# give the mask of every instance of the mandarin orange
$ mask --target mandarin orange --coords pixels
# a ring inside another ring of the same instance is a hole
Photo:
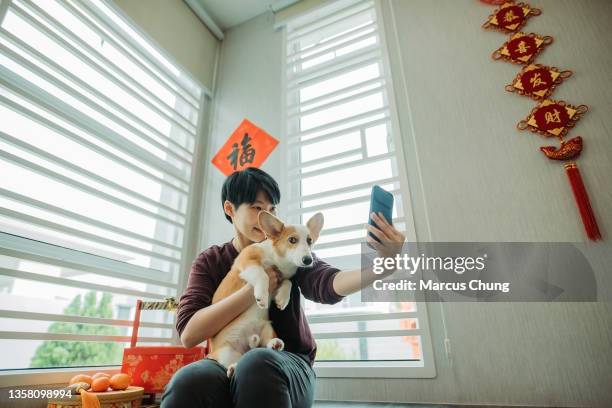
[[[131,377],[127,374],[123,373],[120,373],[113,375],[110,380],[110,387],[114,390],[122,390],[126,389],[130,385],[131,379]]]
[[[111,375],[106,373],[98,372],[92,376],[92,379],[95,379],[103,376],[109,378],[110,380]]]
[[[90,386],[92,383],[93,379],[91,376],[83,374],[78,374],[74,376],[70,379],[69,385],[71,385],[80,382],[85,382],[89,384]]]
[[[102,376],[93,380],[92,384],[91,385],[91,390],[95,392],[101,392],[105,391],[109,388],[110,384],[110,380],[108,377]]]

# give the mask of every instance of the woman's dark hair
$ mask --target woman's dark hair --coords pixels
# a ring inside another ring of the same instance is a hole
[[[267,194],[269,200],[273,205],[277,205],[280,201],[280,191],[277,182],[267,173],[257,168],[251,167],[235,172],[228,176],[223,185],[221,194],[222,206],[226,200],[230,201],[236,209],[243,203],[254,204],[258,192],[262,191]],[[227,220],[232,223],[231,217],[225,214]]]

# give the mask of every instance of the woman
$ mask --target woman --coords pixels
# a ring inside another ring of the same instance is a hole
[[[316,345],[300,303],[300,294],[312,301],[334,305],[345,296],[362,288],[360,270],[342,271],[327,264],[313,254],[313,268],[299,269],[293,279],[291,298],[287,307],[282,312],[272,303],[269,310],[270,319],[277,334],[285,343],[284,351],[259,348],[248,351],[241,359],[232,378],[227,378],[226,369],[214,360],[204,359],[184,367],[173,376],[162,397],[162,408],[187,407],[216,408],[237,407],[295,408],[310,407],[313,403],[315,380],[313,365],[316,353]],[[226,219],[234,225],[234,238],[221,246],[214,245],[201,253],[193,263],[187,287],[180,300],[176,326],[185,347],[192,347],[213,336],[253,303],[253,288],[249,285],[213,305],[211,301],[215,291],[241,250],[252,243],[264,240],[266,235],[258,228],[257,214],[264,209],[274,214],[280,199],[280,193],[276,180],[258,168],[249,168],[229,175],[222,188],[222,204]],[[378,216],[373,217],[380,229],[368,225],[369,230],[383,242],[404,242],[404,236]],[[274,292],[281,278],[276,270],[266,270],[270,278],[270,293]],[[368,235],[368,241],[378,244]]]

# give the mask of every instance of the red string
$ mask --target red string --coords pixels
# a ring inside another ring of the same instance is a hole
[[[589,199],[588,195],[579,170],[576,164],[572,162],[565,165],[566,172],[568,176],[574,195],[578,207],[587,235],[590,240],[595,241],[602,239]]]

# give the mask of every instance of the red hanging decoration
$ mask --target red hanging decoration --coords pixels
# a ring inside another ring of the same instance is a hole
[[[571,162],[564,165],[572,189],[587,235],[591,240],[596,241],[602,239],[602,236],[599,230],[591,204],[579,170],[575,162]]]
[[[543,50],[545,46],[549,45],[553,42],[553,38],[549,36],[542,36],[533,33],[527,34],[519,32],[512,35],[508,41],[497,50],[493,52],[492,57],[495,60],[503,59],[518,64],[528,64]]]
[[[572,128],[575,124],[588,109],[587,105],[581,105],[577,107],[567,104],[563,101],[557,101],[550,99],[546,99],[536,106],[531,112],[529,117],[525,120],[521,121],[516,125],[519,130],[528,129],[533,132],[541,134],[548,137],[557,137],[561,138],[565,136],[570,128]]]
[[[536,100],[541,100],[549,97],[557,86],[562,83],[564,79],[569,78],[573,72],[568,70],[562,71],[555,67],[550,67],[537,64],[532,64],[523,68],[521,72],[517,75],[512,84],[507,85],[505,88],[507,92],[515,92],[521,95],[530,97]]]
[[[530,16],[536,16],[541,14],[540,10],[532,7],[525,3],[520,3],[516,4],[511,1],[505,1],[494,13],[490,15],[488,20],[483,24],[483,28],[490,28],[509,33],[520,29],[527,21]]]
[[[558,137],[561,143],[561,147],[543,146],[539,148],[550,160],[572,160],[579,156],[583,147],[582,137],[578,136],[564,142],[563,138],[589,108],[585,105],[573,106],[561,101],[548,99],[556,87],[572,75],[572,71],[561,71],[555,67],[550,67],[531,63],[534,59],[545,47],[553,42],[553,37],[517,32],[501,47],[491,55],[494,60],[503,59],[513,63],[526,65],[517,75],[512,83],[505,87],[506,91],[529,97],[540,101],[527,118],[516,125],[519,130],[529,130],[547,137]],[[540,15],[541,11],[523,3],[516,4],[512,1],[480,0],[489,4],[501,5],[483,25],[483,28],[490,28],[506,32],[514,32],[522,27],[530,16]],[[588,238],[594,241],[602,239],[581,175],[575,162],[569,162],[565,168]]]

